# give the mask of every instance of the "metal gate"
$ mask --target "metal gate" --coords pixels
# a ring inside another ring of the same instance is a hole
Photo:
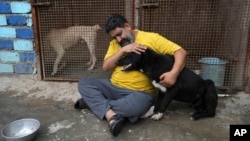
[[[55,61],[57,57],[57,53],[52,48],[48,40],[48,34],[53,29],[64,28],[81,25],[86,26],[92,26],[97,24],[102,27],[110,13],[119,13],[125,16],[135,27],[143,30],[157,32],[180,45],[188,51],[187,67],[194,70],[201,70],[201,63],[198,62],[201,58],[208,57],[218,58],[227,61],[225,68],[225,73],[223,76],[223,85],[219,88],[238,88],[242,89],[244,85],[244,81],[247,55],[247,44],[249,25],[249,0],[243,0],[239,2],[236,0],[118,0],[114,1],[110,0],[73,0],[69,1],[57,0],[32,0],[33,12],[36,13],[35,24],[38,37],[35,44],[39,46],[41,72],[40,75],[43,80],[78,80],[82,77],[109,77],[110,74],[103,72],[101,67],[104,55],[107,49],[110,39],[103,29],[96,31],[97,33],[95,48],[97,62],[93,70],[88,70],[88,63],[90,54],[85,40],[80,40],[74,45],[67,49],[58,67],[58,71],[54,74],[52,74]],[[56,37],[61,38],[65,33],[63,32]]]

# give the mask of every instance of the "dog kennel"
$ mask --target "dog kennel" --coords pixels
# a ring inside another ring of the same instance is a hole
[[[187,67],[198,72],[202,72],[201,64],[199,60],[205,57],[211,57],[226,60],[224,74],[218,77],[223,77],[223,84],[218,87],[225,89],[232,88],[243,89],[247,82],[248,53],[249,30],[250,0],[241,0],[240,2],[236,0],[119,0],[115,1],[107,0],[83,0],[85,1],[77,0],[66,1],[56,0],[32,0],[32,9],[35,33],[36,37],[35,41],[38,55],[38,73],[41,79],[46,80],[53,80],[76,81],[83,77],[109,77],[110,73],[102,72],[102,61],[111,38],[105,33],[103,29],[98,30],[96,38],[95,51],[97,62],[93,70],[87,70],[90,54],[85,40],[80,40],[73,46],[67,49],[58,68],[56,75],[51,75],[57,55],[49,43],[47,36],[52,29],[66,28],[72,26],[84,25],[85,26],[99,25],[103,27],[106,19],[112,13],[119,13],[123,15],[132,23],[134,27],[143,30],[157,32],[180,45],[188,51],[187,63]]]

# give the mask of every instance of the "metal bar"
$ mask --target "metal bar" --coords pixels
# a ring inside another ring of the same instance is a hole
[[[144,3],[138,6],[141,7],[145,9],[152,9],[159,8],[159,3]]]
[[[46,6],[51,6],[52,5],[51,2],[36,2],[38,3],[34,3],[31,5],[37,7]]]
[[[34,46],[36,47],[34,47],[36,55],[36,66],[37,70],[36,71],[38,80],[42,80],[43,76],[42,71],[41,56],[40,44],[39,39],[40,37],[38,29],[39,25],[38,26],[39,22],[38,20],[39,14],[38,14],[39,12],[35,9],[37,8],[32,7],[31,12],[32,10],[32,17],[33,27],[33,31],[35,36],[34,41]],[[31,0],[31,4],[35,3],[34,2],[34,0]]]

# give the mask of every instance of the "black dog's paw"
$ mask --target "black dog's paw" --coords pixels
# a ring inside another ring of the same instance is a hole
[[[198,111],[192,114],[193,115],[189,118],[192,120],[196,120],[200,118],[209,117],[214,117],[215,116],[215,112],[209,112],[208,110],[204,110],[202,111]]]
[[[199,119],[201,116],[199,112],[195,112],[195,114],[194,112],[190,118],[190,120],[194,120],[192,121]]]
[[[80,99],[78,99],[74,105],[74,108],[79,110],[84,109],[89,109],[89,108],[85,102],[81,97]]]
[[[151,116],[151,119],[156,121],[160,120],[163,116],[163,115],[164,114],[159,112]]]

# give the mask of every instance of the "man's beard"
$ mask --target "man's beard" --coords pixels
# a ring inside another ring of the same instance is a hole
[[[123,47],[134,42],[134,38],[132,34],[130,32],[126,31],[127,33],[127,38],[122,40],[120,43],[121,47]]]

